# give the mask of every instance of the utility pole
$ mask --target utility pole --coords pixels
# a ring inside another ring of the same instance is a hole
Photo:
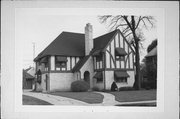
[[[35,57],[35,42],[32,42],[33,46],[33,61]],[[36,90],[37,86],[36,85],[36,79],[34,83],[33,89]],[[34,74],[36,71],[35,64],[34,60],[33,62]],[[34,75],[35,77],[35,74]]]
[[[35,57],[35,42],[32,42],[33,46],[33,60]]]
[[[34,60],[35,56],[35,42],[32,42],[33,46],[33,60]],[[35,65],[34,61],[33,62],[33,66],[35,69]]]

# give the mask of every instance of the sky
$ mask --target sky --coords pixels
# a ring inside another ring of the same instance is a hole
[[[35,57],[45,48],[62,32],[64,31],[80,33],[84,33],[84,28],[87,23],[91,23],[93,26],[93,38],[97,37],[106,33],[110,32],[110,29],[107,24],[102,24],[100,23],[97,15],[75,15],[77,14],[69,15],[62,14],[64,15],[50,14],[48,14],[43,13],[42,15],[40,10],[34,11],[29,11],[23,10],[20,14],[16,14],[16,19],[15,23],[16,31],[15,33],[18,39],[22,41],[22,46],[23,52],[22,57],[23,55],[23,68],[25,69],[31,66],[33,66],[33,43],[35,43]],[[155,39],[157,38],[157,28],[153,28],[155,29],[143,30],[144,34],[146,40],[143,43],[143,47],[146,49],[141,50],[140,54],[140,56],[141,61],[146,54],[146,50],[147,46]]]

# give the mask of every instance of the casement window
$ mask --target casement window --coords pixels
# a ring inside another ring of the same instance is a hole
[[[55,60],[55,64],[56,70],[60,70],[63,69],[64,70],[66,68],[67,64],[67,57],[60,56],[56,56]]]
[[[97,72],[94,76],[94,78],[98,79],[96,80],[98,84],[99,83],[103,82],[103,73],[101,72]]]
[[[129,74],[125,71],[114,71],[114,78],[115,82],[120,83],[127,83],[127,79],[129,76]]]
[[[120,83],[127,83],[127,77],[122,77],[118,78],[115,78],[115,82]]]
[[[116,60],[123,61],[125,60],[125,56],[116,56]]]
[[[117,60],[123,61],[124,60],[126,55],[127,55],[126,51],[122,48],[115,48],[115,56],[116,60]]]

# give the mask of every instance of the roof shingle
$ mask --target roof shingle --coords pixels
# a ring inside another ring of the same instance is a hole
[[[80,33],[64,32],[62,32],[53,42],[38,55],[34,60],[36,61],[45,56],[52,55],[69,56],[84,56],[85,54],[85,35]]]

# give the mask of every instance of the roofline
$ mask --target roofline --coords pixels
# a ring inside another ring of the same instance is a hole
[[[130,48],[133,52],[135,55],[135,52],[132,47],[127,40],[119,29],[118,28],[118,32],[122,35],[123,38],[126,42]]]
[[[106,45],[102,50],[104,53],[105,50],[111,42],[116,35],[118,30],[117,28],[116,31],[116,32]],[[114,31],[115,31],[115,30],[114,29]]]
[[[122,33],[119,29],[116,29],[116,32],[109,42],[107,44],[102,50],[103,51],[106,49],[113,39],[117,34],[119,32],[125,41],[133,52],[135,55],[135,52],[132,47],[126,39]]]
[[[72,32],[62,31],[49,45],[42,51],[35,57],[33,61],[35,62],[39,59],[45,56],[40,56],[40,54],[41,54],[54,42],[61,34],[66,33],[70,33],[77,34],[86,35],[82,33],[78,33]],[[47,56],[49,55],[44,55]]]

